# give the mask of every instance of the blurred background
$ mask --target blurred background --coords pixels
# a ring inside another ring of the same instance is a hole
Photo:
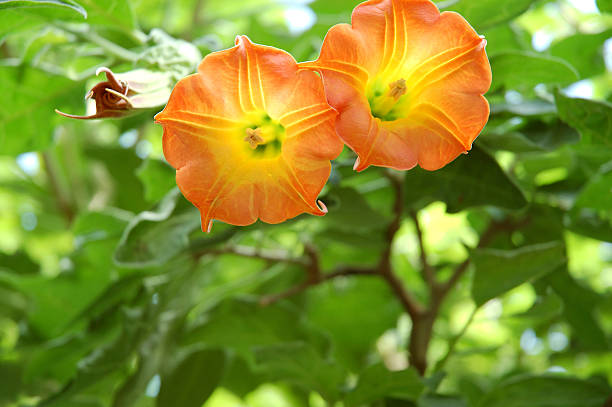
[[[334,163],[331,177],[321,196],[330,211],[324,218],[302,216],[279,225],[256,224],[241,229],[216,222],[210,235],[201,232],[199,214],[176,190],[173,169],[162,159],[161,128],[152,119],[162,106],[116,120],[80,121],[60,117],[53,109],[84,115],[86,91],[102,79],[94,77],[97,67],[107,66],[119,73],[141,68],[169,74],[168,89],[181,77],[193,72],[202,55],[232,46],[236,34],[246,34],[255,42],[283,48],[300,61],[315,59],[327,30],[336,23],[347,22],[357,1],[205,0],[72,0],[38,3],[32,0],[0,2],[0,406],[176,406],[180,407],[399,406],[441,407],[512,406],[601,406],[610,393],[612,362],[612,8],[610,0],[465,0],[436,2],[440,8],[459,11],[486,40],[494,77],[490,93],[491,119],[470,154],[431,174],[418,168],[405,173],[405,217],[393,242],[392,266],[416,298],[426,304],[432,295],[422,277],[417,219],[429,261],[442,281],[468,259],[468,270],[445,300],[436,321],[428,354],[430,367],[424,380],[409,368],[407,350],[412,322],[382,279],[358,276],[335,278],[264,307],[260,302],[305,280],[303,262],[312,247],[325,273],[345,266],[375,266],[385,249],[384,229],[391,220],[394,191],[383,169],[371,168],[357,176],[352,170],[354,156],[347,148]],[[484,248],[478,245],[490,224],[502,225]]]

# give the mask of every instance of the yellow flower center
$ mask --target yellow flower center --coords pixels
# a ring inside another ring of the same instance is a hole
[[[384,121],[394,121],[402,116],[400,111],[402,106],[406,100],[407,87],[405,79],[401,78],[400,79],[390,82],[385,89],[383,81],[377,81],[369,88],[368,99],[372,115]]]
[[[265,113],[249,114],[246,120],[248,124],[244,130],[242,138],[245,148],[249,156],[260,159],[265,158],[275,158],[280,154],[283,141],[285,137],[285,128],[278,122]]]

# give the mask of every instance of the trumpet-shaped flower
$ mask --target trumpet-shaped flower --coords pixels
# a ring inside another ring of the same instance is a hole
[[[489,88],[491,81],[491,70],[484,48],[486,43],[461,16],[453,12],[440,12],[430,0],[371,0],[357,6],[352,13],[352,25],[340,24],[331,28],[324,41],[320,56],[316,61],[300,64],[302,68],[314,69],[321,73],[330,105],[340,112],[336,122],[337,134],[359,155],[354,168],[360,172],[371,164],[405,170],[418,165],[429,170],[441,168],[460,154],[470,150],[472,143],[488,120],[489,106],[483,95]]]
[[[337,112],[327,104],[321,79],[316,73],[306,70],[299,70],[296,61],[286,52],[270,47],[253,44],[246,36],[236,38],[236,47],[207,55],[199,66],[197,73],[183,79],[176,85],[164,110],[156,116],[156,121],[163,125],[163,148],[165,157],[176,170],[177,183],[183,194],[200,210],[203,230],[210,230],[213,218],[235,225],[248,225],[259,219],[268,223],[278,223],[302,213],[321,215],[326,213],[325,206],[316,200],[330,173],[331,167],[330,160],[336,157],[342,149],[342,141],[335,135],[334,124]]]

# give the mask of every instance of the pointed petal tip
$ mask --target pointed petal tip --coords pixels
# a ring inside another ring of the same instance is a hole
[[[316,203],[316,208],[321,212],[315,215],[322,216],[328,213],[328,210],[326,206],[321,200],[317,200]]]
[[[366,162],[362,162],[359,156],[357,158],[352,169],[358,172],[360,172],[366,169],[370,165]]]
[[[60,115],[68,118],[85,120],[99,118],[96,114],[87,116],[74,115],[62,112],[57,109],[54,109],[55,112]]]
[[[235,45],[242,46],[247,45],[251,45],[253,44],[249,37],[245,35],[237,35],[235,38]]]
[[[109,73],[113,74],[109,67],[100,67],[96,69],[95,74],[97,76],[102,72]]]
[[[210,233],[212,228],[213,221],[214,219],[207,214],[202,213],[201,211],[201,225],[202,231],[206,233]]]
[[[485,36],[480,36],[481,40],[480,44],[476,47],[476,51],[480,51],[484,49],[486,46],[487,44],[487,40],[483,37]]]

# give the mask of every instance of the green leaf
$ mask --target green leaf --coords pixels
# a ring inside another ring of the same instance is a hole
[[[346,16],[347,20],[340,22],[350,22],[350,17],[352,10],[361,2],[358,0],[337,0],[333,1],[321,0],[314,0],[310,5],[313,11],[315,11],[317,14],[340,15]]]
[[[563,303],[559,296],[552,292],[551,292],[544,296],[538,296],[531,307],[524,312],[512,315],[513,317],[525,319],[531,319],[537,322],[545,321],[549,321],[557,317],[562,313],[563,307]]]
[[[249,362],[253,361],[253,347],[275,345],[281,343],[309,340],[309,343],[322,342],[318,332],[306,325],[297,311],[286,303],[279,303],[267,306],[262,306],[256,301],[246,298],[233,298],[224,301],[208,313],[207,317],[204,322],[192,327],[184,337],[184,344],[204,343],[209,346],[230,348]],[[322,344],[321,349],[326,348],[326,344]]]
[[[554,150],[565,144],[569,144],[578,142],[580,138],[579,134],[573,128],[558,120],[551,123],[537,120],[528,122],[523,126],[508,130],[503,124],[497,127],[492,126],[487,129],[484,134],[479,137],[479,143],[489,149],[496,150],[502,150],[520,153],[527,152],[547,151]]]
[[[95,0],[79,0],[88,12],[89,16],[88,21],[89,24],[114,27],[125,31],[128,33],[137,28],[136,20],[133,14],[131,6],[128,0],[107,0],[103,2]]]
[[[609,242],[612,242],[612,218],[606,217],[596,211],[586,208],[576,208],[567,213],[565,220],[566,227],[573,232],[596,239]]]
[[[30,256],[26,252],[22,251],[19,251],[11,255],[0,252],[0,270],[8,270],[20,274],[33,274],[38,272],[40,268],[38,264],[32,260]]]
[[[137,176],[143,184],[145,193],[145,200],[152,202],[156,202],[163,198],[176,184],[175,177],[175,170],[166,163],[160,160],[152,159],[146,159],[136,171]]]
[[[563,95],[558,89],[555,93],[555,101],[557,106],[559,117],[565,122],[579,131],[582,137],[582,143],[591,144],[612,148],[612,105],[608,103],[578,98],[573,98]]]
[[[323,218],[325,224],[334,229],[355,231],[362,230],[383,229],[386,225],[387,219],[371,207],[365,199],[363,194],[358,193],[355,189],[346,187],[338,187],[331,189],[325,197],[325,201],[329,204],[329,214]]]
[[[519,285],[536,279],[554,270],[566,261],[564,244],[556,241],[547,243],[527,246],[514,250],[478,249],[471,255],[475,270],[472,289],[472,296],[477,305],[481,305],[493,298],[502,294]]]
[[[0,66],[0,77],[2,77],[2,92],[0,92],[0,103],[3,107],[0,111],[0,151],[4,154],[15,156],[24,152],[43,150],[51,143],[54,125],[61,119],[52,109],[68,105],[75,102],[82,103],[82,84],[68,79],[62,76],[50,75],[38,69]]]
[[[135,150],[116,147],[104,147],[98,146],[95,148],[91,147],[87,147],[85,153],[88,157],[104,164],[113,179],[114,183],[113,206],[133,212],[138,212],[150,207],[141,199],[144,194],[144,189],[140,181],[136,176],[136,169],[142,164],[142,159],[136,155]]]
[[[527,203],[521,190],[508,177],[493,158],[475,145],[470,153],[459,157],[442,169],[431,172],[416,168],[406,173],[405,181],[406,203],[411,207],[420,207],[437,200],[447,203],[447,212],[458,212],[469,207],[491,205],[509,209],[519,209]]]
[[[466,407],[468,406],[463,399],[454,397],[438,395],[427,395],[418,400],[417,407]]]
[[[22,385],[22,376],[23,366],[18,362],[7,360],[2,360],[0,363],[0,376],[3,382],[0,388],[0,402],[4,405],[11,405],[18,400]]]
[[[110,269],[105,272],[85,268],[71,273],[64,273],[54,278],[49,278],[38,274],[34,275],[17,275],[0,272],[0,282],[7,283],[26,295],[35,304],[29,311],[30,328],[43,337],[49,338],[58,335],[67,325],[73,319],[95,298],[103,291],[110,279]]]
[[[564,59],[570,63],[579,73],[581,78],[589,78],[597,75],[605,71],[605,67],[603,55],[603,43],[612,36],[612,30],[607,30],[597,34],[576,34],[561,40],[550,47],[550,55]]]
[[[525,49],[528,45],[530,41],[530,35],[526,33],[519,27],[513,24],[502,24],[487,29],[478,33],[483,34],[487,41],[486,51],[489,56],[492,56],[502,52]]]
[[[329,404],[340,399],[340,387],[344,381],[346,373],[341,365],[325,359],[309,344],[301,342],[262,347],[255,349],[255,358],[259,368],[265,373],[269,380],[281,380],[293,383],[307,391],[317,391]]]
[[[168,374],[162,377],[161,386],[156,402],[156,407],[172,407],[176,406],[187,407],[201,407],[204,402],[208,399],[220,382],[224,373],[226,362],[226,358],[225,354],[222,350],[212,349],[206,349],[193,352],[188,355]]]
[[[43,7],[59,7],[68,8],[75,11],[80,14],[85,18],[87,18],[87,13],[85,9],[77,3],[73,1],[51,0],[0,0],[0,9],[13,8],[20,8]]]
[[[597,0],[597,6],[600,12],[605,13],[612,13],[612,0]]]
[[[401,314],[402,310],[397,302],[389,300],[391,293],[385,283],[374,278],[354,278],[347,281],[341,286],[330,284],[321,285],[311,288],[307,293],[307,313],[309,321],[329,334],[334,346],[333,350],[335,358],[351,369],[360,371],[367,362],[367,356],[375,347],[376,341],[389,327],[394,325]],[[359,315],[359,323],[349,316]]]
[[[528,10],[534,0],[460,0],[452,5],[447,9],[461,13],[474,28],[480,30],[497,25],[516,17]]]
[[[114,259],[117,264],[124,267],[143,268],[161,265],[170,259],[188,246],[188,234],[197,229],[200,224],[200,217],[197,209],[182,197],[177,188],[168,194],[160,203],[156,211],[145,211],[136,216],[126,228],[114,254]]]
[[[598,381],[592,380],[583,380],[571,377],[548,375],[550,376],[533,376],[529,375],[509,379],[484,397],[478,405],[482,407],[601,407],[610,393],[610,387]]]
[[[582,349],[605,351],[609,349],[605,333],[600,325],[595,318],[594,311],[598,305],[602,300],[601,296],[589,288],[583,286],[577,283],[565,268],[559,270],[545,277],[544,281],[548,283],[562,300],[564,305],[563,310],[564,316],[572,327],[575,339]]]
[[[346,396],[345,403],[347,407],[353,406],[368,405],[376,401],[389,397],[406,400],[416,400],[421,394],[424,391],[425,387],[418,373],[412,368],[400,371],[389,371],[383,364],[379,363],[366,368],[360,375],[356,386]]]
[[[612,215],[612,161],[601,167],[599,171],[591,178],[581,191],[574,203],[574,208],[587,208],[591,209]]]
[[[565,85],[573,82],[579,79],[578,74],[574,68],[562,59],[523,51],[512,51],[501,53],[494,56],[490,59],[493,76],[491,91],[493,91],[503,87],[507,89],[530,89],[539,83]]]

